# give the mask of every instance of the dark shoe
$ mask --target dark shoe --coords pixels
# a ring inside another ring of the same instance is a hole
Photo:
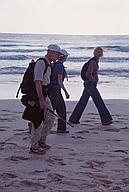
[[[39,147],[44,149],[47,150],[51,148],[52,147],[44,143],[40,143],[39,141]]]
[[[80,122],[78,120],[77,122],[69,120],[70,123],[75,124],[80,124]]]
[[[62,131],[64,130],[57,130],[57,133],[65,133],[65,134],[70,132],[66,130]]]
[[[37,147],[39,148],[30,148],[30,153],[41,154],[45,154],[46,151],[44,149]]]
[[[107,126],[105,125],[109,125],[113,123],[111,119],[110,121],[102,123],[102,125]]]

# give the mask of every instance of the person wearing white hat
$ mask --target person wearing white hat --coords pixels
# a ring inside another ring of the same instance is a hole
[[[46,143],[46,138],[49,132],[53,125],[54,121],[54,115],[48,110],[47,109],[48,107],[51,111],[52,109],[52,107],[51,102],[48,96],[44,94],[45,90],[50,82],[51,68],[51,64],[52,60],[54,62],[59,59],[61,53],[61,49],[58,45],[54,44],[50,44],[47,48],[47,54],[42,58],[37,60],[34,70],[34,79],[37,95],[39,103],[41,109],[44,110],[44,120],[38,128],[36,130],[33,125],[31,131],[31,146],[30,150],[31,152],[39,154],[39,153],[44,154],[45,150],[49,148],[49,147]],[[46,61],[47,63],[47,70],[46,67]],[[47,71],[44,73],[45,69]]]
[[[63,82],[67,75],[65,68],[63,64],[66,61],[69,54],[65,49],[61,49],[61,53],[60,57],[57,62],[55,62],[52,68],[52,71],[50,85],[49,96],[54,110],[55,110],[59,117],[61,117],[62,119],[58,119],[57,133],[68,133],[70,132],[66,130],[66,123],[62,120],[63,118],[66,121],[66,107],[64,99],[61,93],[61,89],[63,90],[67,99],[70,97],[70,96]]]

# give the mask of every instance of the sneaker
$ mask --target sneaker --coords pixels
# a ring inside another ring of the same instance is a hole
[[[110,121],[102,123],[102,125],[105,125],[103,126],[108,125],[109,125],[113,123],[111,119]]]
[[[65,134],[70,132],[66,130],[57,130],[57,133],[65,133]]]
[[[44,143],[40,143],[39,141],[39,147],[44,149],[47,150],[51,148],[52,147]]]
[[[43,149],[39,147],[37,148],[30,148],[30,153],[41,154],[45,154],[46,151]]]

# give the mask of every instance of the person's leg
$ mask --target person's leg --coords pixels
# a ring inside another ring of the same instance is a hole
[[[87,91],[86,87],[85,87],[81,97],[74,110],[72,113],[72,114],[69,119],[70,122],[74,123],[78,123],[86,106],[90,97],[89,93]]]
[[[53,114],[48,110],[49,108],[50,110],[54,111],[53,110],[50,99],[47,97],[46,100],[47,107],[48,109],[46,109],[45,108],[44,115],[44,119],[46,120],[44,120],[42,129],[40,137],[40,141],[39,142],[41,143],[46,144],[46,138],[50,131],[54,123],[54,119],[55,119]]]
[[[31,134],[32,124],[32,122],[28,122],[28,127],[30,135]]]
[[[89,93],[92,98],[92,99],[96,106],[100,115],[101,120],[102,124],[105,124],[111,121],[112,119],[112,118],[102,98],[95,84],[90,84],[92,85],[88,85],[88,89],[87,89]]]
[[[34,149],[39,147],[39,143],[41,135],[42,128],[43,126],[43,121],[40,126],[36,129],[35,130],[34,126],[32,122],[31,135],[31,148]]]
[[[59,117],[60,117],[66,121],[66,107],[65,102],[61,93],[61,92],[60,90],[59,97],[57,107],[56,106],[56,111]],[[66,124],[63,120],[59,119],[58,118],[58,123],[57,132],[63,131],[61,132],[66,131]]]
[[[50,88],[52,89],[50,90],[49,91],[49,98],[51,102],[53,109],[54,110],[55,110],[58,104],[59,97],[59,93],[57,92],[59,92],[59,88],[58,88],[55,86],[54,86]]]

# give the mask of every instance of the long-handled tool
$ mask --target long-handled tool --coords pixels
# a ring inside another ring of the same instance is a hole
[[[48,107],[47,110],[48,110],[55,116],[59,119],[60,119],[64,122],[71,126],[71,127],[75,127],[74,126],[65,120],[61,117],[54,113],[55,112],[50,109]]]

